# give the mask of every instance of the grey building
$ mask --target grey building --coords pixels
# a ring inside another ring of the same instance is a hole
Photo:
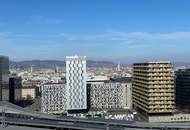
[[[0,100],[7,100],[8,102],[9,98],[9,58],[5,56],[0,56]]]
[[[91,99],[90,103],[91,101],[90,107],[91,105],[91,110],[109,110],[126,109],[130,109],[132,105],[132,100],[131,83],[98,83],[96,84],[91,84],[90,91]]]
[[[42,86],[42,90],[41,105],[41,111],[44,113],[49,113],[60,114],[66,112],[66,85],[64,84],[57,84],[59,83],[55,84],[54,82],[54,84],[50,83],[51,84],[46,84]]]

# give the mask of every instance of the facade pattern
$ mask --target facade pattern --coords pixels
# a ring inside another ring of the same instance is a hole
[[[44,113],[64,113],[66,110],[66,85],[64,84],[46,84],[42,86],[42,92],[41,111]]]
[[[127,91],[126,85],[119,83],[98,83],[96,84],[92,84],[90,89],[91,97],[91,109],[95,110],[116,109],[121,109],[127,106],[127,94],[126,89]]]
[[[175,111],[175,100],[174,79],[174,73],[172,64],[169,62],[149,62],[145,63],[137,63],[133,65],[133,78],[132,82],[133,86],[132,87],[133,105],[135,108],[148,114],[165,113],[171,113]]]
[[[67,87],[66,91],[67,99],[67,109],[70,110],[76,110],[87,109],[87,95],[86,78],[86,57],[84,56],[67,56],[66,59],[66,79]]]

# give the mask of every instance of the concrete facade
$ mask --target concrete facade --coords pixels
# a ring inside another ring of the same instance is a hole
[[[97,83],[95,84],[91,84],[90,92],[91,96],[91,109],[94,110],[111,110],[122,109],[126,108],[130,109],[132,105],[131,104],[131,92],[126,92],[131,90],[131,85],[130,83],[126,84],[116,83]]]
[[[174,73],[172,64],[169,62],[164,62],[160,61],[160,62],[137,63],[133,65],[133,75],[132,86],[133,104],[134,108],[141,112],[145,112],[147,115],[156,114],[172,113],[175,112],[175,100],[174,79]]]
[[[64,84],[46,84],[42,86],[42,90],[41,107],[41,111],[44,113],[58,113],[56,114],[64,113],[66,110],[66,85]]]

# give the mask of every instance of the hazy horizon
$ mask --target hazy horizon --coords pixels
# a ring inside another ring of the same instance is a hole
[[[172,63],[190,63],[189,61],[180,61],[179,59],[179,61],[163,59],[147,59],[131,60],[126,60],[128,59],[124,60],[120,60],[116,59],[118,60],[109,59],[93,58],[88,58],[87,56],[87,60],[90,61],[95,61],[104,62],[102,61],[108,62],[112,62],[118,64],[118,63],[125,64],[130,64],[143,62],[158,61],[170,61]],[[9,57],[9,60],[13,62],[17,62],[30,61],[65,61],[65,58],[61,59],[29,59],[15,60]]]

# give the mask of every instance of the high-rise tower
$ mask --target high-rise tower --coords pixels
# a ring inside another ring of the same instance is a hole
[[[67,109],[70,110],[80,110],[87,109],[87,95],[86,78],[86,57],[84,56],[67,56],[66,59],[66,88],[67,104]]]
[[[176,74],[176,106],[179,108],[188,112],[190,111],[190,69],[181,69],[177,71]]]
[[[147,114],[145,115],[166,114],[173,113],[175,110],[175,100],[174,79],[173,65],[169,62],[163,62],[158,62],[137,63],[133,65],[133,84],[132,88],[133,104],[134,108],[135,108],[141,112],[145,112]]]
[[[117,69],[117,71],[121,71],[121,67],[120,62],[118,62]]]
[[[9,58],[5,56],[0,56],[0,100],[9,100],[9,75],[8,77],[9,73]]]

